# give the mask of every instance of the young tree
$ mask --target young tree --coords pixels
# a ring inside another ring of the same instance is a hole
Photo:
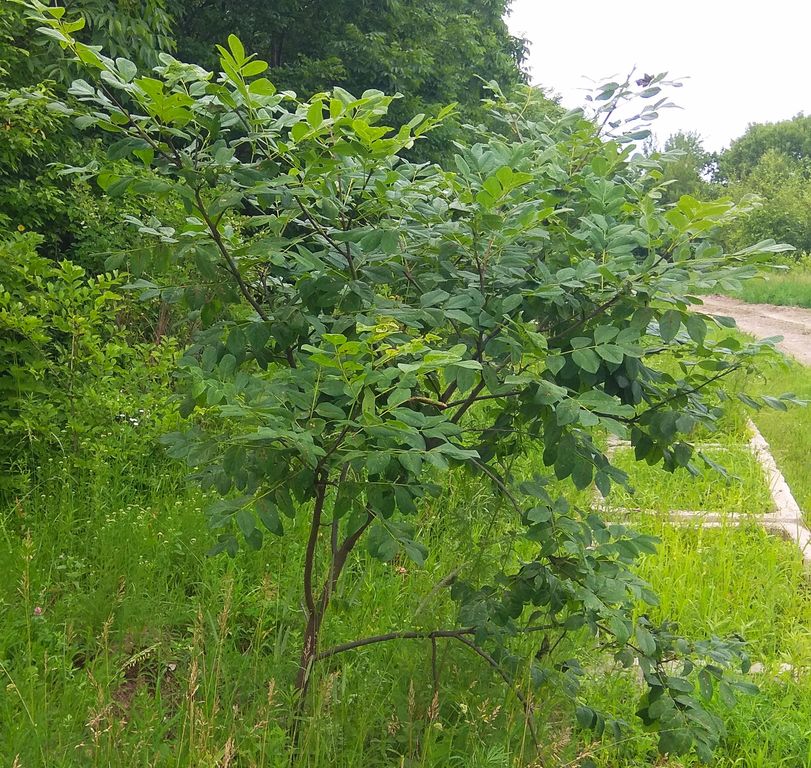
[[[109,194],[180,195],[189,215],[178,230],[150,218],[136,225],[175,261],[195,266],[199,278],[185,287],[138,281],[145,294],[186,301],[203,328],[181,365],[190,429],[167,438],[170,454],[194,467],[202,485],[223,495],[207,512],[221,551],[261,547],[265,536],[301,535],[303,628],[296,686],[302,708],[315,665],[358,647],[406,638],[460,642],[512,683],[521,668],[539,685],[555,683],[574,697],[583,671],[574,659],[557,667],[541,654],[517,658],[522,639],[541,630],[554,637],[577,631],[598,638],[624,665],[639,660],[647,686],[638,711],[645,724],[660,728],[660,750],[709,756],[722,728],[694,694],[693,674],[705,699],[720,685],[725,696],[733,691],[720,669],[741,653],[737,643],[689,642],[635,614],[636,602],[656,599],[629,566],[655,542],[549,493],[550,476],[603,492],[625,479],[594,439],[601,430],[631,439],[638,458],[696,470],[703,458],[688,441],[697,426],[713,427],[720,413],[712,394],[728,375],[748,365],[760,347],[709,333],[726,322],[691,312],[696,294],[752,274],[757,256],[780,248],[768,243],[728,256],[704,237],[735,208],[731,203],[700,204],[688,197],[665,211],[648,159],[633,153],[635,132],[609,137],[577,111],[555,123],[524,117],[533,111],[496,98],[489,107],[505,131],[483,133],[458,149],[453,172],[405,161],[401,155],[436,125],[421,115],[395,131],[382,123],[393,99],[376,90],[356,97],[339,87],[300,102],[262,76],[269,65],[249,55],[233,35],[220,53],[219,75],[165,56],[161,68],[144,77],[128,59],[113,60],[73,39],[59,9],[38,4],[40,24],[99,77],[74,83],[72,94],[86,106],[77,121],[119,133],[110,157],[135,156],[153,173],[100,176]],[[324,636],[330,603],[354,550],[362,543],[379,559],[426,557],[410,520],[451,467],[485,479],[505,501],[501,511],[523,527],[524,557],[452,588],[460,609],[458,626],[399,629],[329,647]],[[608,127],[617,104],[630,96],[629,82],[603,88],[597,122]],[[515,471],[512,458],[540,444],[543,463],[524,476]],[[605,728],[604,715],[581,705],[576,714],[583,727]],[[647,82],[643,96],[655,97],[662,77]],[[532,701],[516,687],[532,728]],[[679,671],[667,662],[685,657]],[[666,351],[674,364],[658,365]]]

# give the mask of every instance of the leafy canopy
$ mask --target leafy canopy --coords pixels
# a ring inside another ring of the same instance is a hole
[[[805,164],[806,174],[811,160],[811,117],[800,114],[790,119],[773,123],[760,123],[750,124],[743,136],[733,141],[728,149],[721,154],[720,167],[722,175],[730,181],[746,179],[754,170],[763,156],[770,150],[780,153],[796,163]]]
[[[395,125],[406,122],[417,113],[435,114],[443,105],[458,102],[465,119],[481,119],[480,100],[485,93],[485,81],[494,80],[506,88],[525,82],[525,75],[521,68],[525,54],[525,42],[510,35],[504,19],[510,0],[399,0],[395,3],[341,0],[313,3],[296,0],[268,3],[228,0],[214,4],[201,0],[172,3],[179,58],[210,68],[219,65],[214,45],[224,42],[223,30],[232,31],[247,48],[269,63],[271,80],[281,89],[289,89],[305,97],[337,85],[354,94],[370,89],[403,95],[390,107],[389,118]],[[445,122],[415,150],[425,157],[445,157],[458,130],[452,121]]]

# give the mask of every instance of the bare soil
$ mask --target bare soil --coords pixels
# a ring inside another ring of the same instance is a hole
[[[750,304],[728,297],[715,295],[703,297],[704,306],[695,308],[704,313],[733,317],[741,330],[758,338],[782,336],[784,340],[777,344],[778,348],[805,365],[811,365],[811,310],[767,304]]]

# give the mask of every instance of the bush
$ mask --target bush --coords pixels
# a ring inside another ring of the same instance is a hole
[[[18,486],[21,473],[35,465],[37,460],[54,450],[70,455],[77,464],[91,458],[97,462],[103,441],[91,444],[91,440],[121,424],[131,432],[169,394],[165,391],[168,367],[173,357],[171,345],[161,348],[131,344],[116,319],[126,304],[120,292],[121,279],[111,274],[88,277],[85,270],[68,261],[55,263],[37,254],[36,248],[42,241],[38,235],[27,233],[0,240],[0,436],[2,440],[0,463],[8,486]],[[155,437],[155,430],[141,429],[138,450]]]
[[[755,274],[754,263],[782,249],[768,242],[728,256],[706,238],[736,210],[731,202],[703,204],[685,195],[671,210],[661,207],[660,169],[633,150],[647,130],[611,119],[633,90],[630,82],[607,84],[597,96],[599,124],[618,130],[612,137],[576,111],[551,122],[499,98],[489,106],[501,132],[482,130],[456,149],[454,172],[406,161],[402,155],[438,124],[420,115],[395,131],[383,124],[392,98],[373,90],[356,97],[339,88],[301,103],[262,76],[268,65],[248,55],[233,35],[221,53],[219,76],[163,55],[163,65],[144,78],[130,60],[109,58],[74,40],[59,10],[40,5],[40,22],[99,79],[76,81],[71,93],[86,106],[81,122],[120,134],[110,158],[137,156],[150,171],[104,174],[103,185],[113,197],[127,191],[151,200],[175,193],[189,214],[178,228],[154,218],[134,223],[155,244],[158,264],[166,258],[196,276],[189,284],[172,283],[177,271],[135,283],[143,297],[185,302],[201,331],[181,362],[189,429],[166,437],[171,456],[187,461],[204,487],[222,496],[207,512],[221,552],[260,548],[266,536],[290,535],[290,518],[303,518],[302,639],[295,686],[301,716],[315,665],[357,647],[406,637],[462,642],[511,683],[523,679],[565,691],[580,727],[606,730],[606,716],[577,700],[583,668],[575,658],[557,666],[525,641],[534,631],[557,637],[576,631],[595,638],[626,666],[639,661],[647,687],[637,710],[645,725],[659,729],[661,752],[709,757],[723,726],[701,703],[719,689],[725,701],[751,685],[723,679],[722,667],[747,662],[738,641],[690,641],[638,614],[637,603],[657,600],[630,566],[656,543],[621,526],[607,525],[589,508],[575,509],[553,491],[553,479],[604,493],[627,478],[607,458],[596,438],[605,431],[631,439],[637,459],[696,471],[704,459],[689,442],[698,426],[714,427],[720,414],[712,395],[727,375],[749,366],[761,347],[708,333],[724,322],[689,311],[696,295]],[[518,553],[506,554],[500,568],[453,584],[458,626],[403,629],[324,648],[324,620],[351,555],[362,541],[378,560],[426,558],[412,519],[440,487],[436,480],[453,467],[490,482],[504,503],[497,511],[522,531]],[[656,113],[663,77],[645,78],[639,98],[651,100],[641,115]],[[528,472],[516,465],[533,445],[543,456]],[[524,697],[528,730],[533,728],[531,702]]]

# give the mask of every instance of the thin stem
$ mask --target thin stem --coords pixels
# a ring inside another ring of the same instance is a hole
[[[562,339],[572,331],[582,327],[588,322],[604,312],[612,306],[625,295],[628,288],[624,287],[608,300],[596,307],[593,311],[583,318],[571,324],[553,337],[548,340],[549,343],[553,343]]]
[[[346,259],[353,280],[357,278],[357,273],[348,243],[346,248],[342,249],[339,243],[332,237],[325,230],[304,205],[298,197],[296,197],[296,202],[307,220],[320,235],[340,254]]]
[[[439,689],[439,676],[437,662],[437,637],[431,637],[431,662],[434,698],[438,697]]]
[[[242,277],[236,264],[224,243],[217,227],[208,214],[199,189],[195,189],[195,198],[198,209],[207,226],[211,237],[225,261],[229,271],[235,279],[242,294],[262,320],[268,320],[268,315],[256,300]]]
[[[640,413],[626,422],[632,424],[637,422],[644,416],[665,407],[675,400],[691,395],[696,394],[706,387],[718,380],[740,369],[740,364],[737,364],[711,377],[698,386],[687,390],[682,390]]]
[[[477,467],[495,483],[501,491],[510,501],[519,514],[523,514],[523,509],[515,497],[510,491],[503,480],[486,464],[475,459],[472,459],[472,463]]]
[[[320,525],[326,491],[325,477],[319,473],[316,477],[316,492],[315,505],[305,554],[304,573],[303,577],[305,601],[310,618],[316,613],[316,607],[313,588],[313,576],[316,546]]]

